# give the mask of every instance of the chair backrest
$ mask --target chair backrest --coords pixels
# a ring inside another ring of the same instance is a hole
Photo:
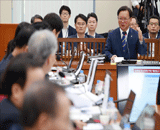
[[[75,47],[77,48],[77,52],[74,59],[79,60],[81,50],[82,48],[82,50],[87,52],[89,56],[98,54],[100,53],[101,55],[105,47],[106,41],[106,39],[104,38],[58,38],[58,42],[59,44],[57,53],[59,54],[61,51],[61,56],[63,60],[70,60],[71,56],[71,52],[73,51]],[[88,49],[85,49],[85,45],[86,47]]]
[[[142,55],[138,55],[138,59],[143,60],[158,61],[160,61],[160,56],[159,58],[160,53],[159,49],[160,50],[159,46],[160,47],[159,43],[159,39],[144,39],[146,44],[147,44],[147,54],[143,56]]]

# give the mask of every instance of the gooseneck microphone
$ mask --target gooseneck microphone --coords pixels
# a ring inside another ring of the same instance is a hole
[[[63,62],[67,67],[68,69],[68,65],[61,59],[60,55],[57,55],[56,58],[56,60],[60,61],[59,60]]]

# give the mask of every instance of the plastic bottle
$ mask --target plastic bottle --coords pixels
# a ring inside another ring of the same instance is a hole
[[[98,95],[102,94],[104,92],[103,89],[103,81],[99,80],[97,80],[97,83],[95,89],[95,93]]]
[[[63,43],[63,55],[65,55],[65,43]]]
[[[95,87],[95,93],[98,94],[98,89],[100,81],[101,80],[97,80],[97,83]]]
[[[130,125],[129,123],[125,123],[124,125],[124,129],[122,130],[131,130]]]
[[[107,108],[110,109],[114,109],[115,107],[115,105],[113,101],[113,97],[109,97],[108,106]]]
[[[130,115],[126,114],[122,117],[120,124],[120,125],[124,130],[124,124],[127,124],[129,121],[129,116]]]
[[[109,101],[107,107],[107,113],[110,117],[110,119],[114,122],[116,122],[117,118],[117,110],[113,101],[113,97],[109,97]]]
[[[85,73],[84,75],[83,70],[81,70],[79,76],[79,83],[84,83],[85,81]]]

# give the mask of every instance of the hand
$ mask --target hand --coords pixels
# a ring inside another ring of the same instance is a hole
[[[138,31],[139,41],[143,41],[143,37],[142,32],[140,28],[141,27],[137,27],[136,30]]]
[[[117,58],[117,55],[113,55],[111,58],[111,62],[114,63],[115,59],[116,56]]]
[[[83,129],[84,128],[82,127],[87,125],[87,123],[85,123],[79,120],[74,120],[74,122],[79,129]]]

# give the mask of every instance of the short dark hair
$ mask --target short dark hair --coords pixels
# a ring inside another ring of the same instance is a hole
[[[31,23],[34,23],[34,20],[37,19],[41,19],[43,22],[43,20],[42,16],[41,16],[37,14],[31,18]]]
[[[150,19],[157,19],[160,26],[160,21],[158,16],[154,15],[153,15],[149,17],[148,24],[149,26]]]
[[[46,21],[51,27],[53,31],[55,28],[57,33],[62,30],[63,26],[63,23],[60,17],[55,13],[51,13],[47,14],[44,18],[45,23]]]
[[[128,11],[129,13],[130,19],[132,16],[132,12],[130,8],[126,6],[123,6],[119,8],[117,12],[117,17],[121,11]]]
[[[131,17],[135,19],[137,24],[139,24],[138,20],[136,16],[133,16]]]
[[[14,39],[16,37],[22,28],[26,28],[31,25],[27,22],[22,22],[19,24],[18,25],[15,32],[15,36]]]
[[[40,65],[36,62],[34,61],[33,57],[34,56],[28,53],[22,53],[18,55],[12,59],[11,60],[6,69],[3,75],[2,74],[2,79],[0,85],[0,92],[1,94],[5,94],[8,95],[9,100],[11,95],[12,95],[11,91],[12,87],[12,85],[16,83],[19,84],[22,89],[23,89],[26,82],[27,76],[27,72],[29,68],[33,68],[40,67]]]
[[[87,17],[87,21],[88,23],[88,19],[91,17],[94,17],[98,23],[98,19],[96,14],[94,13],[89,13]]]
[[[79,18],[83,19],[86,23],[87,25],[87,17],[86,16],[82,14],[78,14],[75,18],[74,23],[75,21],[75,25],[76,23],[78,18]]]
[[[33,33],[35,30],[32,26],[29,26],[26,28],[21,29],[21,30],[15,38],[14,40],[15,44],[15,47],[21,48],[27,45],[28,43],[28,41],[30,37]]]
[[[44,112],[50,116],[52,117],[56,117],[57,116],[58,104],[58,99],[57,94],[58,96],[59,92],[63,92],[64,94],[64,89],[60,86],[54,83],[49,81],[50,80],[45,80],[41,81],[38,81],[33,83],[27,91],[24,97],[23,105],[22,110],[22,117],[21,115],[22,125],[25,127],[32,127],[36,123],[38,118],[40,114]]]
[[[64,10],[68,11],[69,15],[71,14],[71,11],[69,7],[65,5],[61,6],[61,7],[59,11],[60,16],[62,12]]]
[[[52,31],[51,27],[50,26],[47,22],[43,21],[41,22],[37,22],[32,24],[33,27],[37,30],[42,30],[47,29],[51,31]]]

